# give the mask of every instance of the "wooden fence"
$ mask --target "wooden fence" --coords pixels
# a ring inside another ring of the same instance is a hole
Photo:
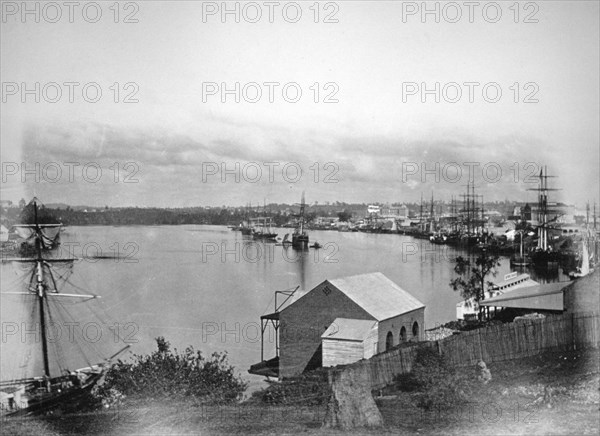
[[[358,379],[368,379],[372,389],[379,389],[391,383],[396,375],[410,372],[418,349],[422,347],[433,348],[446,357],[450,363],[456,366],[474,365],[480,360],[489,363],[522,358],[553,350],[557,351],[598,347],[600,343],[600,325],[598,313],[572,313],[540,319],[523,320],[511,323],[491,326],[454,335],[438,341],[421,342],[414,345],[395,349],[376,355],[369,359],[359,361],[344,367],[341,371],[348,371]]]

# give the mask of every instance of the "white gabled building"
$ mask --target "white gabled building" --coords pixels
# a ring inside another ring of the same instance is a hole
[[[377,340],[378,332],[376,321],[341,318],[336,318],[321,337],[322,339],[322,367],[328,367],[343,364],[348,364],[363,359],[368,359],[377,353],[377,348],[378,344]]]
[[[329,280],[324,281],[276,314],[280,324],[278,374],[279,378],[290,377],[321,366],[332,366],[353,362],[387,350],[403,342],[423,340],[425,305],[380,272],[376,272]]]

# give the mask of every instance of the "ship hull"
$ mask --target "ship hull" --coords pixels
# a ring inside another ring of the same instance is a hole
[[[306,248],[309,246],[309,239],[308,235],[292,235],[292,247],[301,249]]]
[[[103,377],[104,373],[90,375],[86,381],[80,386],[62,389],[58,391],[44,394],[38,398],[33,400],[25,407],[18,407],[13,410],[4,410],[2,415],[9,417],[32,415],[47,413],[57,409],[79,410],[84,402],[88,402],[90,399],[91,391]]]

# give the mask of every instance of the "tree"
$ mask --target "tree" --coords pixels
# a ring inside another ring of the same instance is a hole
[[[352,213],[349,212],[345,210],[344,211],[338,212],[337,215],[339,219],[340,222],[348,222],[352,216]]]
[[[491,286],[494,282],[488,281],[486,283],[486,278],[491,274],[494,278],[497,274],[496,268],[500,266],[499,256],[494,254],[487,254],[484,248],[476,259],[474,259],[474,264],[471,259],[458,256],[455,260],[454,272],[460,276],[450,281],[450,286],[456,291],[460,291],[462,297],[466,300],[472,298],[478,303],[484,299],[484,295],[485,285]],[[478,317],[481,319],[481,309]]]

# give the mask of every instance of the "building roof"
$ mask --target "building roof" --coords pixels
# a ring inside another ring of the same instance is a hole
[[[379,321],[385,320],[393,317],[425,307],[425,305],[400,287],[380,272],[375,272],[336,279],[328,281],[372,316]]]
[[[539,283],[531,279],[529,274],[515,274],[512,278],[510,274],[506,275],[504,280],[496,282],[491,287],[491,289],[498,290],[504,290],[504,288],[508,288],[503,292],[508,292],[518,288],[529,287],[540,284]],[[509,276],[511,278],[505,278]]]
[[[546,310],[564,310],[562,291],[573,282],[559,282],[539,285],[523,287],[509,291],[495,297],[479,302],[483,306],[490,306],[520,308]]]
[[[336,318],[323,334],[320,338],[327,339],[357,341],[362,342],[377,323],[376,321],[370,320],[363,320],[343,318]]]

